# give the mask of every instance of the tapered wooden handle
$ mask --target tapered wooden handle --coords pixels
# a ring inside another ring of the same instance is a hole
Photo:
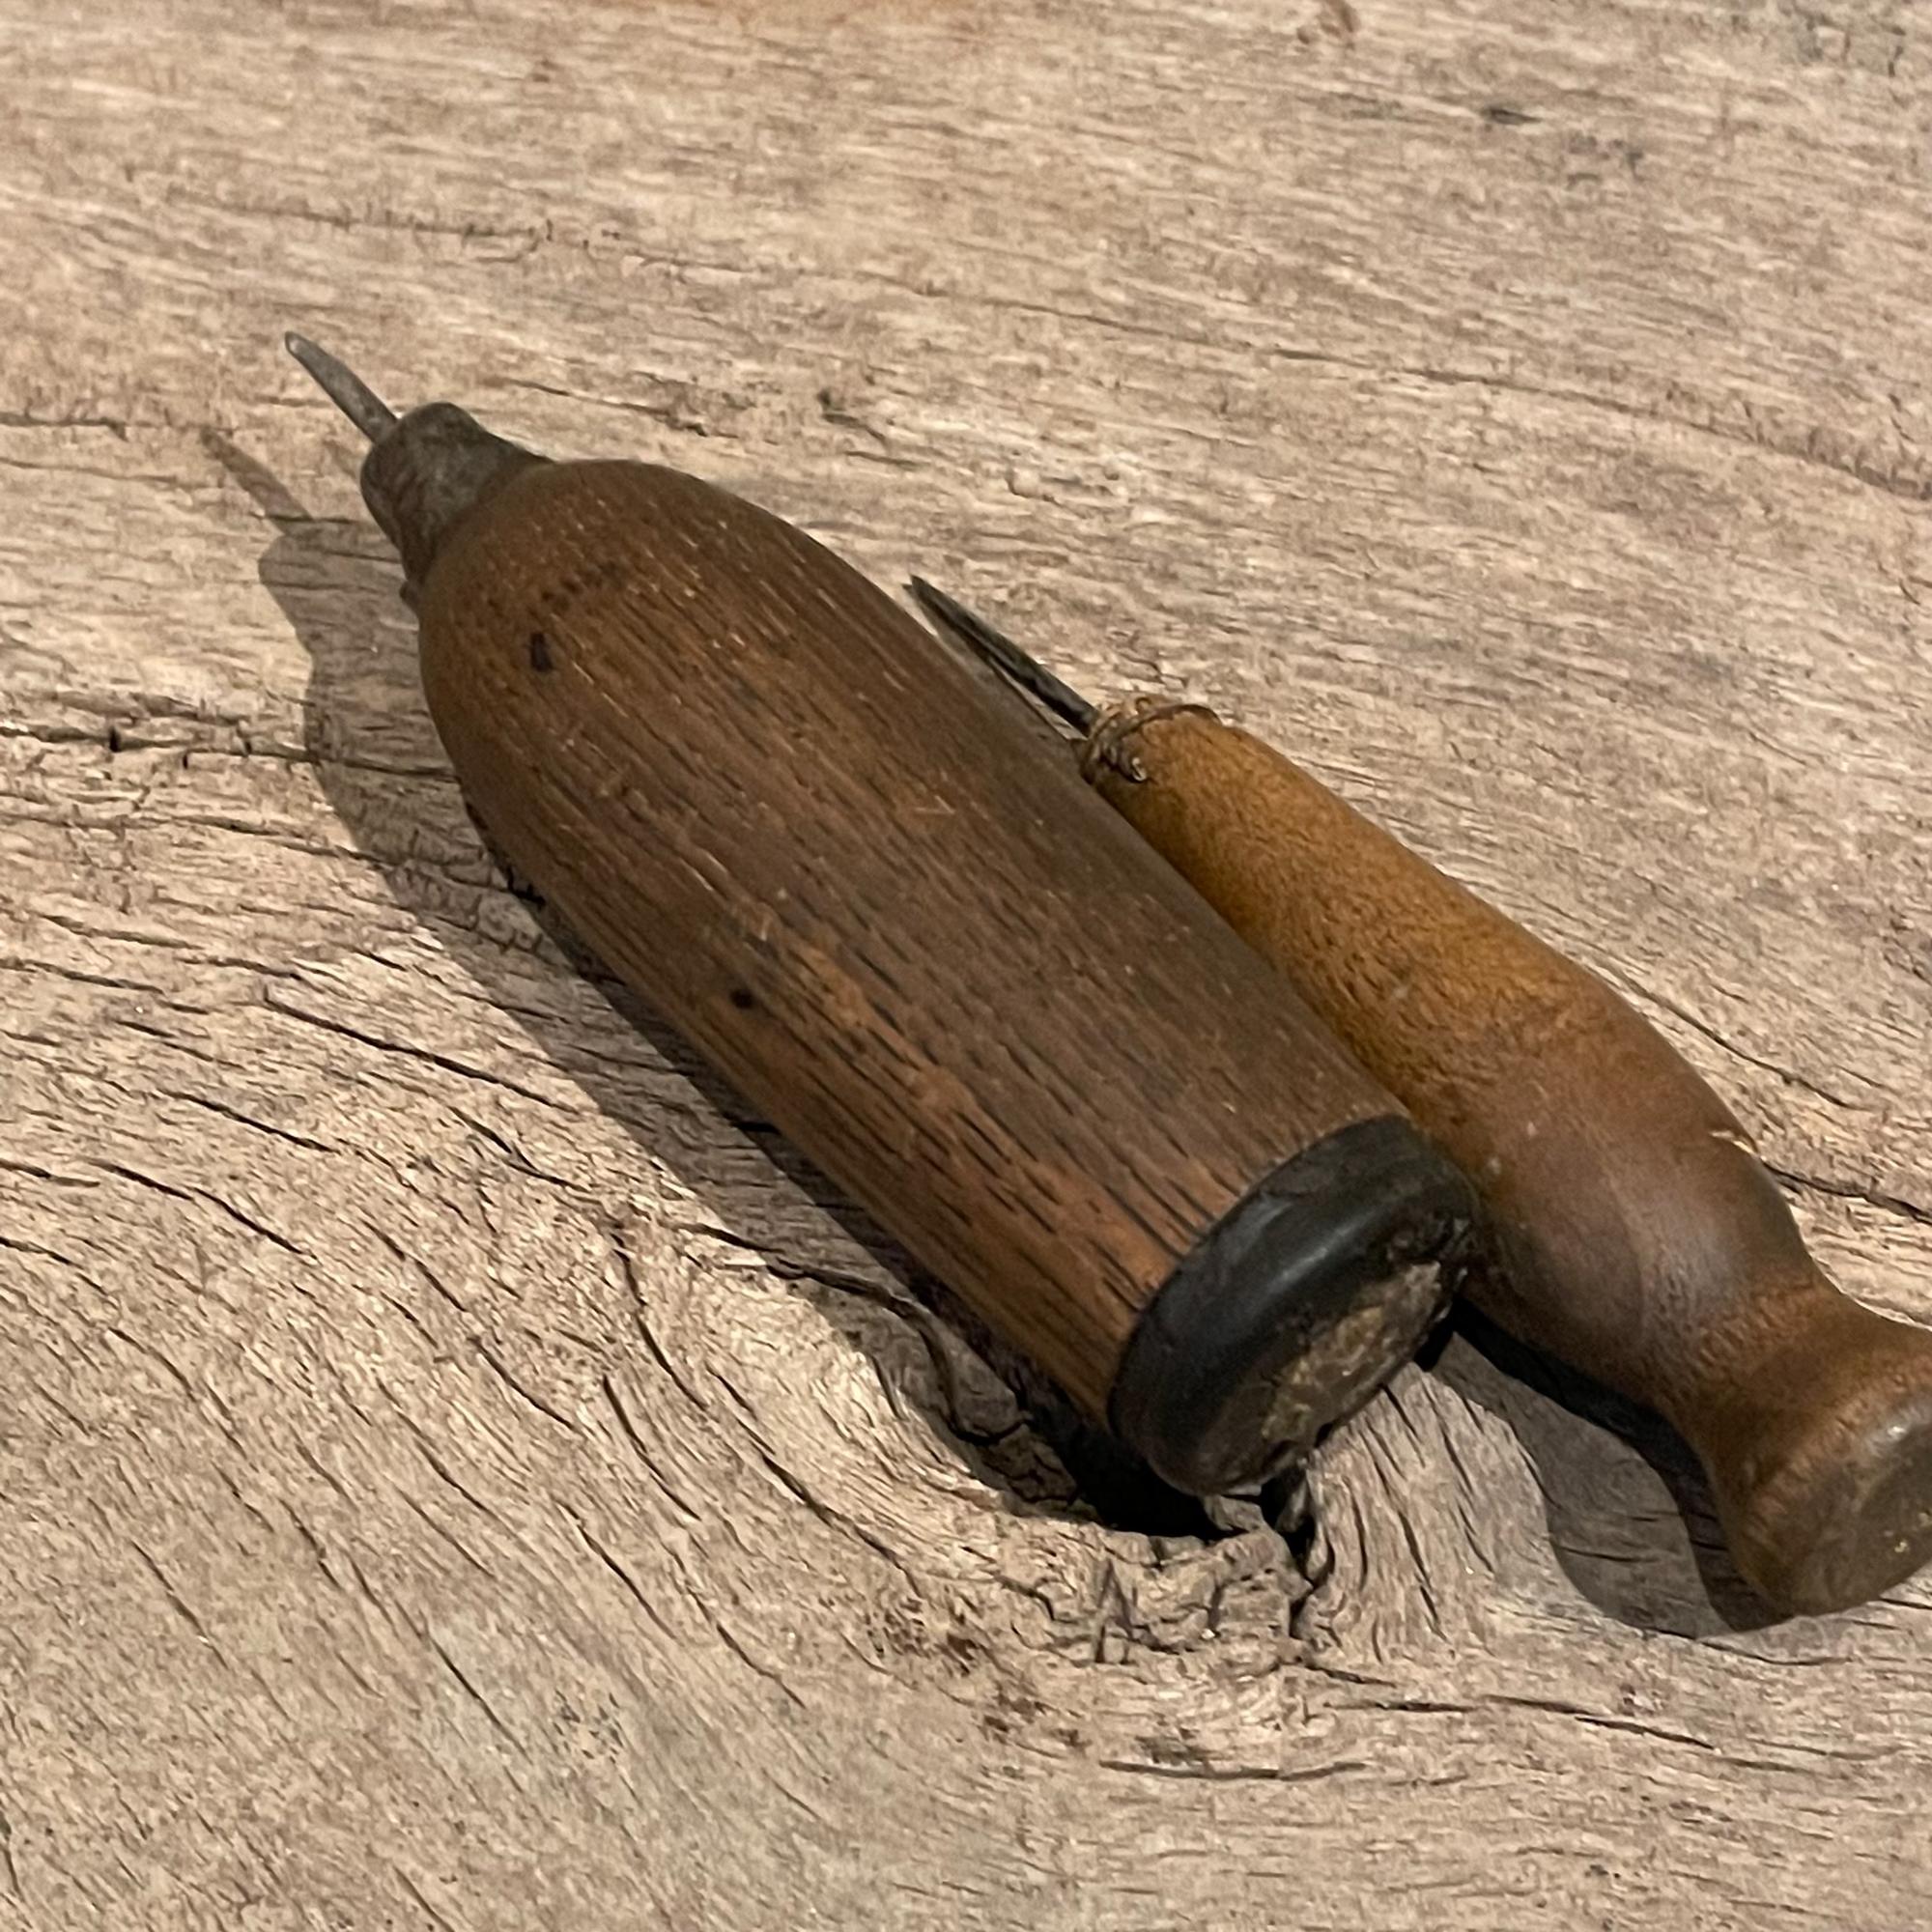
[[[373,452],[364,483],[419,582],[425,692],[460,779],[505,853],[606,959],[925,1264],[1179,1484],[1207,1491],[1253,1479],[1355,1404],[1414,1349],[1443,1296],[1436,1262],[1470,1211],[1463,1179],[1277,976],[990,692],[872,584],[789,525],[696,479],[646,465],[497,459],[462,412],[434,405]],[[434,470],[415,474],[412,437]]]
[[[1497,1263],[1471,1290],[1511,1331],[1664,1414],[1701,1454],[1740,1572],[1772,1603],[1796,1611],[1845,1606],[1888,1589],[1932,1554],[1932,1333],[1871,1313],[1842,1294],[1812,1262],[1779,1192],[1734,1116],[1679,1055],[1608,986],[1426,863],[1267,746],[1200,710],[1142,702],[1103,719],[1085,762],[1099,790],[1298,990],[1480,1187]]]

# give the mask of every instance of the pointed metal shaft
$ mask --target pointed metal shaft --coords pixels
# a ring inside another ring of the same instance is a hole
[[[1083,736],[1090,733],[1100,717],[1099,708],[1070,688],[993,626],[923,579],[913,577],[908,587],[926,612],[1058,718]]]
[[[298,333],[285,334],[285,346],[335,405],[373,443],[394,428],[399,418],[370,388],[342,362]]]

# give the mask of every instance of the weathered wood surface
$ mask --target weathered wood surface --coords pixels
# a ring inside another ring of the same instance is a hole
[[[0,1924],[250,1927],[1921,1927],[1932,1905],[1932,1586],[1833,1620],[1762,1627],[1738,1597],[1678,1453],[1613,1435],[1458,1338],[1327,1455],[1316,1538],[1158,1539],[1083,1519],[1001,1382],[828,1209],[814,1181],[655,1029],[571,970],[491,869],[422,715],[394,566],[354,497],[354,438],[277,348],[303,326],[406,401],[443,392],[556,451],[660,455],[792,514],[886,582],[917,566],[1008,618],[1091,684],[1201,690],[1637,996],[1761,1133],[1823,1255],[1874,1303],[1932,1320],[1932,652],[1926,293],[1932,286],[1932,32],[1905,4],[1304,0],[724,0],[713,5],[0,0]]]

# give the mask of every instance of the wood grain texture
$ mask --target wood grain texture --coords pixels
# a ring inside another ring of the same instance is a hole
[[[1160,1539],[1083,1519],[997,1379],[854,1241],[773,1139],[557,956],[488,866],[423,715],[393,564],[355,500],[353,439],[278,348],[304,327],[405,402],[446,393],[541,447],[670,460],[796,517],[883,582],[917,567],[1005,620],[1101,696],[1136,684],[1203,695],[1630,994],[1735,1105],[1838,1280],[1877,1306],[1932,1315],[1932,806],[1927,784],[1932,393],[1925,387],[1932,41],[1904,5],[1188,0],[742,0],[700,6],[0,0],[1,893],[0,1240],[0,1922],[24,1926],[693,1926],[1918,1927],[1925,1918],[1932,1595],[1919,1583],[1847,1618],[1749,1627],[1681,1449],[1576,1412],[1482,1335],[1402,1379],[1325,1458],[1314,1538]]]
[[[1136,1327],[1183,1262],[1281,1169],[1352,1124],[1377,1121],[1416,1145],[1400,1112],[1270,967],[1037,738],[1022,711],[826,548],[738,497],[663,466],[607,462],[522,467],[471,509],[423,580],[421,668],[428,707],[469,800],[508,861],[617,975],[880,1224],[1103,1424]],[[1419,1312],[1384,1334],[1371,1282],[1358,1299],[1378,1347],[1363,1390],[1412,1354],[1439,1299],[1433,1273]],[[1315,1440],[1314,1426],[1287,1438],[1247,1433],[1238,1469],[1210,1483],[1249,1482]],[[1383,1178],[1365,1160],[1337,1207]]]

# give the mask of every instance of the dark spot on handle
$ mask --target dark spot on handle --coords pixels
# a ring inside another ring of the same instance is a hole
[[[541,631],[535,631],[529,637],[528,651],[531,668],[541,674],[550,671],[554,666],[554,659],[547,635]]]
[[[1536,124],[1540,118],[1537,114],[1504,103],[1491,103],[1481,109],[1482,118],[1491,125],[1501,127],[1520,127]]]
[[[756,1007],[757,1003],[754,993],[744,987],[733,987],[728,995],[730,1003],[738,1010],[751,1010]]]

